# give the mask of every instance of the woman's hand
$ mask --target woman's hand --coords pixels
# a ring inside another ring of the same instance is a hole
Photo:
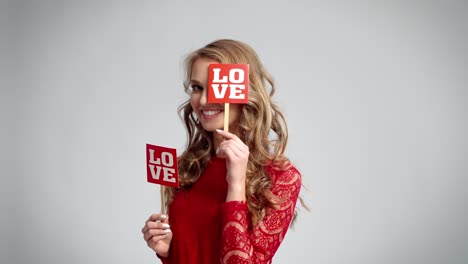
[[[167,223],[167,216],[159,214],[152,214],[146,222],[142,230],[143,236],[148,246],[153,250],[159,255],[163,257],[168,257],[169,253],[170,244],[172,239],[172,233],[170,227]]]
[[[227,166],[227,173],[226,177],[228,185],[228,193],[226,201],[238,200],[242,201],[246,200],[245,193],[245,184],[248,160],[249,158],[249,148],[235,134],[220,130],[216,130],[224,139],[219,145],[216,152],[218,157],[226,158]]]

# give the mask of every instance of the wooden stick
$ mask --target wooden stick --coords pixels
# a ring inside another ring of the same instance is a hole
[[[164,186],[162,185],[160,185],[161,202],[161,214],[166,215],[166,201],[165,197],[166,197],[164,192],[165,190]]]
[[[224,112],[224,131],[228,132],[229,130],[229,103],[225,103]]]

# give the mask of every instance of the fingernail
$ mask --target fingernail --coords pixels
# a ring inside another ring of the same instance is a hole
[[[164,224],[163,222],[162,227],[168,229],[166,228],[170,228],[170,225],[165,223]]]
[[[164,232],[162,233],[167,234],[171,232],[171,230],[170,229],[166,229],[162,231]]]
[[[215,130],[219,133],[224,132],[222,130],[218,129]]]
[[[165,219],[167,219],[167,216],[165,215],[161,215],[160,218]]]

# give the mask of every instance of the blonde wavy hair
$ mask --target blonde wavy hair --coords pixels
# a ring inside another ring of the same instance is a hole
[[[267,208],[274,208],[278,201],[271,191],[272,185],[271,179],[265,170],[265,165],[271,165],[276,169],[286,169],[289,164],[289,160],[284,154],[288,139],[288,132],[285,119],[278,106],[273,102],[272,98],[276,91],[276,87],[273,78],[266,70],[255,51],[248,45],[239,41],[227,39],[222,39],[213,42],[189,54],[185,60],[185,77],[184,84],[185,92],[190,94],[190,82],[193,63],[200,58],[212,59],[220,63],[235,64],[249,64],[249,84],[248,103],[242,105],[242,113],[238,124],[237,135],[249,148],[250,153],[246,176],[246,195],[248,208],[252,222],[255,226],[264,216]],[[194,112],[189,99],[180,106],[178,111],[186,127],[188,140],[186,150],[178,157],[178,167],[180,188],[177,190],[173,188],[166,188],[167,202],[170,203],[176,191],[187,188],[197,181],[214,153],[213,134],[203,129]]]

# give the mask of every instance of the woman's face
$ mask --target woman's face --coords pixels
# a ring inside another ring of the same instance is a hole
[[[208,75],[209,65],[213,63],[220,63],[214,60],[202,57],[197,59],[193,62],[190,82],[190,86],[192,91],[191,96],[191,105],[195,113],[199,119],[202,126],[205,130],[212,132],[218,129],[223,129],[224,123],[224,104],[218,104],[208,103],[207,99],[208,79]],[[230,131],[235,131],[237,122],[238,122],[241,112],[241,106],[238,104],[230,104],[229,119],[229,123]]]

